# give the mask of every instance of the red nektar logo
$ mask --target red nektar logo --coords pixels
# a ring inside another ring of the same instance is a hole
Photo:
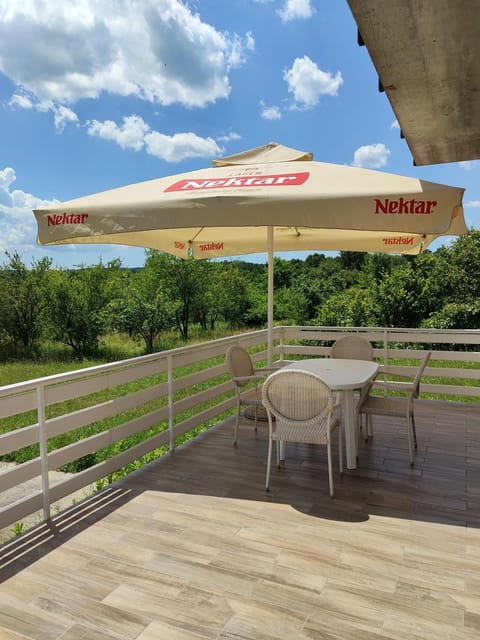
[[[65,212],[62,214],[55,214],[53,215],[47,214],[47,226],[72,225],[85,224],[88,219],[88,213],[74,213],[68,214]]]
[[[221,178],[197,179],[180,180],[166,188],[164,192],[189,191],[196,191],[216,189],[267,186],[298,186],[304,184],[310,176],[310,172],[300,172],[302,173],[282,174],[277,174],[258,176],[242,176]]]
[[[224,250],[224,242],[212,242],[208,243],[204,243],[199,245],[199,247],[200,251],[204,252],[215,251],[219,251]]]
[[[386,245],[409,245],[413,246],[414,244],[414,237],[410,237],[401,236],[397,237],[383,238],[383,243]]]
[[[412,214],[429,215],[433,213],[438,202],[433,200],[425,200],[409,199],[402,197],[395,199],[389,199],[387,198],[383,200],[375,199],[375,214]]]

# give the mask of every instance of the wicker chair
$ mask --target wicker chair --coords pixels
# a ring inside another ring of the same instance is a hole
[[[362,336],[360,335],[346,335],[348,336],[343,336],[336,341],[331,348],[330,357],[335,358],[344,358],[360,360],[373,360],[373,348],[371,342]]]
[[[360,335],[347,335],[341,337],[331,346],[330,357],[334,358],[338,358],[362,360],[374,360],[373,346],[370,341]],[[366,415],[365,434],[366,439],[372,433],[371,420],[369,415]],[[372,388],[373,380],[361,390],[360,396],[365,395]],[[360,420],[357,430],[362,431],[362,424]]]
[[[407,433],[410,464],[413,466],[414,461],[413,452],[417,445],[414,412],[414,401],[419,397],[419,391],[420,381],[431,355],[431,352],[425,352],[422,356],[414,379],[410,382],[381,382],[380,387],[384,390],[384,395],[372,395],[369,388],[365,393],[361,394],[357,407],[357,421],[359,424],[361,415],[365,415],[369,417],[373,415],[378,415],[398,417],[405,417],[407,422]],[[404,396],[394,395],[396,396],[389,395],[389,392],[403,392]]]
[[[272,367],[255,368],[252,360],[248,352],[242,347],[238,345],[233,345],[228,348],[226,355],[226,362],[229,373],[235,386],[236,396],[236,415],[234,431],[234,444],[236,445],[238,437],[238,430],[242,407],[253,407],[255,431],[257,428],[257,419],[260,414],[265,414],[265,410],[262,404],[261,385],[268,374],[277,370],[287,362],[279,361]],[[247,389],[248,385],[254,384]]]
[[[287,369],[271,374],[266,380],[262,389],[262,400],[267,412],[269,428],[269,440],[266,479],[266,490],[269,490],[269,482],[273,441],[277,442],[277,465],[280,465],[280,444],[291,442],[327,445],[327,454],[330,497],[334,497],[331,451],[331,434],[340,424],[341,405],[336,403],[331,389],[316,374],[296,369]],[[343,456],[342,431],[338,428],[339,460],[340,473],[343,473]]]

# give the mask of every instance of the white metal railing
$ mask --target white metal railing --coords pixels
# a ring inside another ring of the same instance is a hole
[[[0,387],[0,457],[35,444],[39,454],[24,462],[0,472],[0,530],[37,513],[45,520],[51,517],[51,508],[54,503],[104,478],[145,455],[163,446],[172,452],[178,437],[205,423],[218,422],[234,407],[233,387],[227,375],[224,357],[227,347],[233,343],[240,343],[251,351],[254,361],[265,361],[267,357],[267,330],[261,330],[195,345],[67,373]],[[388,328],[274,327],[274,358],[328,357],[331,343],[342,333],[361,333],[374,343],[374,353],[384,376],[413,374],[415,365],[408,364],[408,358],[418,358],[418,349],[432,350],[432,358],[424,376],[431,380],[421,384],[421,393],[433,394],[444,399],[461,397],[466,401],[480,401],[479,371],[480,363],[480,330],[449,331]],[[66,464],[97,452],[142,432],[147,435],[140,442],[54,484],[50,480],[50,472]],[[54,450],[51,446],[51,438],[99,423],[103,425],[89,435]],[[36,477],[39,482],[38,489],[11,501],[1,498]],[[400,358],[407,363],[395,364]]]

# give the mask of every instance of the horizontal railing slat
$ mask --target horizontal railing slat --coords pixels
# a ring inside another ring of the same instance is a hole
[[[48,454],[49,460],[49,469],[55,469],[86,455],[104,448],[162,422],[166,420],[168,416],[168,408],[162,408],[125,423],[71,444],[61,448]]]
[[[0,397],[0,419],[19,414],[36,409],[36,403],[37,401],[35,391],[27,391],[27,392],[10,396]]]
[[[4,471],[0,473],[0,492],[10,489],[39,476],[41,472],[41,463],[40,458],[36,458],[9,468],[8,471]]]
[[[6,528],[13,523],[20,521],[41,509],[43,504],[42,499],[42,492],[38,490],[35,494],[29,495],[21,499],[11,503],[5,507],[0,508],[0,529]]]
[[[29,426],[2,434],[0,436],[0,456],[4,456],[6,454],[31,445],[37,443],[38,443],[38,425],[29,425]]]

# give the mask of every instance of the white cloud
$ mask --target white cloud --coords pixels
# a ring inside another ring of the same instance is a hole
[[[74,111],[69,108],[62,105],[54,105],[52,109],[54,113],[54,121],[57,131],[62,132],[68,123],[79,125],[79,121],[78,117]]]
[[[88,123],[88,134],[112,141],[124,149],[129,149],[137,151],[144,149],[147,153],[167,162],[178,162],[185,159],[194,158],[209,158],[220,155],[224,151],[211,137],[203,138],[191,132],[179,133],[169,136],[153,130],[140,116],[133,115],[124,118],[121,126],[110,120],[102,122],[95,120]]]
[[[15,171],[11,167],[7,167],[0,171],[0,191],[7,191],[9,187],[16,179]]]
[[[0,171],[0,253],[4,254],[7,250],[10,254],[16,250],[20,255],[24,253],[30,254],[36,249],[35,240],[37,228],[32,209],[52,205],[51,201],[42,200],[24,191],[10,189],[16,178],[15,171],[9,166]]]
[[[279,120],[282,118],[282,114],[280,108],[274,105],[270,106],[266,106],[262,100],[260,103],[261,109],[261,117],[266,120]]]
[[[220,32],[205,22],[181,0],[120,0],[114,3],[91,0],[57,0],[53,3],[49,0],[0,0],[0,70],[34,99],[44,108],[54,104],[71,105],[83,98],[96,98],[103,92],[134,97],[164,105],[181,104],[192,107],[201,107],[229,95],[230,89],[228,73],[232,67],[243,63],[247,52],[253,49],[254,41],[250,32],[243,37]],[[15,98],[17,106],[28,106],[28,99]]]
[[[400,129],[400,127],[399,123],[397,119],[395,119],[392,123],[390,127],[391,129],[396,128],[396,129]]]
[[[291,68],[284,71],[284,78],[288,85],[288,91],[293,94],[296,103],[308,108],[313,107],[317,105],[322,95],[337,95],[340,87],[343,83],[342,74],[338,71],[335,76],[328,72],[322,71],[307,55],[302,58],[296,58]]]
[[[164,135],[156,131],[152,131],[146,135],[145,139],[146,149],[148,153],[167,162],[178,162],[185,159],[192,158],[211,158],[215,156],[221,155],[223,151],[212,138],[202,138],[191,132],[185,133],[178,133],[171,136]]]
[[[9,103],[11,107],[16,107],[24,109],[31,109],[34,105],[31,99],[26,95],[22,93],[14,93]]]
[[[391,152],[383,143],[376,143],[378,144],[367,145],[359,147],[354,154],[354,160],[352,164],[354,166],[366,168],[372,168],[377,169],[386,166]]]
[[[306,19],[313,16],[314,10],[311,4],[311,0],[285,0],[285,3],[282,9],[277,12],[281,18],[282,22],[286,22],[297,19]]]
[[[480,200],[473,200],[464,203],[464,207],[475,208],[480,208]]]
[[[222,136],[218,136],[216,139],[218,143],[219,142],[225,143],[234,140],[240,140],[241,136],[235,132],[231,132],[227,134]]]
[[[248,32],[244,39],[235,34],[230,38],[228,49],[226,53],[226,58],[230,67],[238,67],[245,63],[247,57],[246,52],[255,50],[255,41],[251,32]]]
[[[151,129],[140,116],[133,115],[123,118],[123,123],[120,127],[113,121],[109,120],[101,122],[95,120],[88,122],[88,134],[116,142],[122,149],[131,149],[137,151],[141,150],[144,146],[145,142],[145,136]]]

